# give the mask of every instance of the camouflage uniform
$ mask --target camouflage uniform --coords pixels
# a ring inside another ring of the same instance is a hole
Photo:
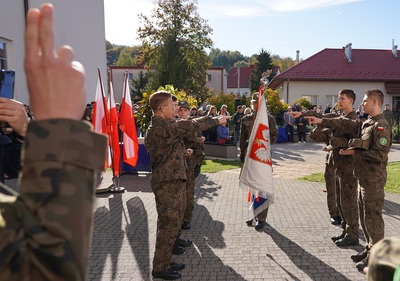
[[[400,236],[383,239],[376,243],[371,251],[368,266],[367,281],[384,281],[389,280],[398,281],[400,273]],[[394,279],[394,275],[396,275],[397,279]]]
[[[182,120],[175,122],[171,122],[161,117],[156,116],[152,116],[152,120],[147,132],[145,139],[145,145],[150,157],[152,169],[151,185],[155,198],[157,211],[158,215],[156,245],[153,263],[153,271],[164,271],[169,268],[172,260],[172,248],[177,238],[182,224],[185,207],[185,195],[187,175],[186,176],[187,167],[184,155],[186,150],[183,138],[194,133],[194,131],[201,131],[218,124],[218,120],[207,117],[200,118],[193,120]]]
[[[254,116],[254,112],[244,116],[241,120],[241,125],[239,142],[240,150],[240,159],[243,164],[246,153],[248,144],[252,129]],[[270,132],[270,142],[271,144],[275,143],[278,135],[278,131],[275,120],[274,116],[268,113],[268,120]],[[257,215],[257,220],[262,221],[266,221],[268,213],[269,207]]]
[[[343,233],[346,239],[353,240],[358,239],[358,233],[359,225],[358,220],[359,216],[358,212],[357,195],[357,189],[358,185],[356,177],[354,175],[354,157],[347,155],[340,155],[339,151],[344,148],[348,148],[348,141],[353,138],[358,136],[358,130],[346,132],[340,128],[332,128],[332,136],[330,144],[333,148],[333,152],[332,154],[335,173],[336,188],[338,188],[335,194],[339,194],[339,197],[336,201],[342,220]],[[352,120],[360,123],[356,111],[352,111],[342,116],[328,115],[324,115],[324,121],[329,120]],[[325,124],[324,122],[320,126],[324,128]]]
[[[339,194],[337,194],[338,189],[336,180],[335,175],[335,169],[332,154],[332,149],[326,156],[324,175],[325,182],[327,194],[327,201],[328,211],[331,218],[339,217],[339,210],[337,204],[337,199],[339,198]],[[317,142],[325,142],[329,147],[332,136],[332,130],[328,128],[323,128],[322,126],[318,126],[311,132],[309,137],[313,140]]]
[[[90,242],[94,184],[94,169],[103,169],[104,164],[106,137],[89,131],[91,127],[88,123],[73,120],[59,119],[40,121],[30,123],[27,130],[22,173],[20,180],[20,195],[11,196],[0,194],[0,280],[49,280],[53,281],[62,280],[85,280],[86,268],[88,259]]]
[[[386,168],[388,160],[388,155],[392,140],[390,127],[382,113],[363,122],[361,126],[361,133],[360,138],[354,138],[349,141],[349,146],[355,149],[354,161],[358,164],[354,168],[355,175],[359,181],[360,186],[359,190],[358,199],[360,215],[360,221],[366,240],[366,248],[368,249],[384,237],[384,223],[382,215],[384,200],[384,187],[386,183],[387,173]],[[343,131],[352,132],[358,131],[360,126],[359,122],[335,122],[338,120],[327,120],[323,119],[322,125],[333,126]]]
[[[205,157],[204,149],[204,143],[197,138],[202,136],[201,132],[195,132],[195,136],[193,137],[197,140],[192,144],[186,143],[187,147],[192,149],[193,151],[192,155],[186,158],[187,168],[186,194],[186,209],[185,209],[183,221],[190,222],[192,219],[194,207],[194,202],[195,180],[195,169],[197,165],[199,170]]]

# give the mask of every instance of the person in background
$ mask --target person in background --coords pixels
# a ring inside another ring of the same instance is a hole
[[[50,4],[42,4],[40,9],[29,9],[26,19],[25,44],[25,59],[24,63],[31,107],[35,114],[35,121],[30,122],[26,130],[19,131],[12,121],[3,116],[1,118],[12,126],[14,130],[25,136],[24,156],[19,185],[19,194],[1,184],[0,201],[0,280],[50,281],[54,280],[73,281],[84,281],[88,262],[93,210],[93,198],[95,173],[95,169],[103,169],[106,149],[106,137],[91,131],[91,124],[81,121],[85,100],[84,69],[79,62],[73,61],[74,55],[72,47],[64,46],[55,51],[53,21],[54,7]]]
[[[190,112],[190,116],[193,117],[197,117],[198,113],[197,114],[197,109],[198,108],[195,107],[191,108]]]
[[[294,110],[291,109],[293,108],[289,106],[289,107],[285,113],[284,115],[285,127],[287,137],[288,141],[294,143],[294,122],[295,120],[290,113]]]
[[[238,105],[240,106],[237,106],[237,111],[233,116],[232,121],[234,125],[234,144],[237,145],[239,138],[240,134],[241,120],[244,115],[242,105]]]
[[[233,144],[233,143],[230,136],[229,129],[227,125],[227,123],[223,123],[217,126],[217,143],[220,144]]]
[[[330,104],[331,103],[327,103],[324,113],[324,114],[328,114],[331,113],[332,108]]]
[[[244,113],[244,115],[247,115],[252,113],[251,108],[245,108]]]
[[[391,128],[392,128],[395,122],[394,114],[390,108],[390,106],[387,102],[385,105],[385,109],[382,112],[382,113],[389,124]]]
[[[297,119],[296,117],[294,123],[297,127],[298,139],[298,143],[305,143],[306,141],[306,136],[308,120],[303,117],[298,117]]]

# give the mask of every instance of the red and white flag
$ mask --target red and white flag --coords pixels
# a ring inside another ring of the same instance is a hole
[[[274,190],[272,174],[272,159],[270,139],[270,132],[268,120],[268,116],[264,94],[260,92],[258,100],[258,110],[253,125],[251,134],[249,140],[249,144],[239,182],[240,187],[248,189],[249,193],[249,199],[251,196],[251,208],[253,211],[255,216],[272,204],[274,197]]]
[[[94,127],[94,131],[108,135],[107,121],[107,117],[106,114],[108,113],[106,99],[103,93],[103,85],[102,87],[100,78],[98,78],[97,87],[96,89],[95,100],[93,111],[92,123]]]
[[[128,81],[128,76],[126,76],[124,83],[124,89],[122,101],[121,105],[120,120],[120,127],[123,132],[123,161],[128,164],[132,166],[136,166],[138,159],[138,141],[135,122],[133,113]]]
[[[95,133],[96,132],[104,134],[108,136],[108,128],[107,124],[109,116],[109,113],[107,107],[107,102],[104,93],[103,87],[100,76],[100,70],[99,72],[99,76],[97,80],[96,96],[94,101],[93,114],[92,122]],[[110,148],[111,147],[107,146],[107,150],[106,157],[104,160],[104,171],[110,166],[111,160]]]
[[[110,89],[109,104],[110,108],[110,112],[109,133],[109,140],[110,146],[112,150],[112,155],[113,159],[112,164],[113,174],[114,176],[118,176],[120,172],[120,150],[119,135],[118,128],[119,114],[116,107],[113,90],[112,84],[111,81],[109,85]]]

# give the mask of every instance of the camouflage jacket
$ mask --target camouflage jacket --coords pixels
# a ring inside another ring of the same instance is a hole
[[[246,150],[248,145],[248,141],[250,137],[253,124],[254,114],[255,113],[250,113],[252,114],[245,115],[242,119],[241,123],[240,136],[240,140],[239,147],[240,145],[241,154],[244,155],[246,154]],[[278,130],[276,124],[275,118],[270,114],[268,112],[268,120],[270,132],[270,140],[271,144],[275,143],[276,140],[278,135]]]
[[[350,148],[355,149],[355,163],[357,163],[354,168],[355,175],[358,179],[361,186],[370,186],[373,178],[374,183],[385,186],[386,180],[386,167],[388,160],[388,155],[392,142],[392,138],[390,126],[382,114],[376,115],[378,116],[370,117],[361,124],[360,122],[343,119],[323,119],[322,125],[346,132],[353,134],[356,132],[361,132],[354,138],[350,139],[348,143]]]
[[[145,139],[145,146],[149,154],[152,168],[152,173],[151,184],[157,184],[163,181],[182,179],[186,180],[186,161],[184,155],[186,151],[186,147],[184,142],[184,138],[190,136],[194,136],[196,131],[203,131],[210,127],[217,125],[220,122],[207,116],[191,120],[180,120],[173,122],[157,116],[152,116],[151,123],[147,131]]]
[[[89,251],[94,183],[94,169],[103,169],[105,156],[106,138],[99,134],[90,132],[91,124],[83,122],[63,119],[52,120],[40,121],[30,123],[27,130],[24,152],[22,173],[20,179],[20,195],[11,196],[0,193],[0,280],[30,280],[34,281],[41,280],[85,280]]]

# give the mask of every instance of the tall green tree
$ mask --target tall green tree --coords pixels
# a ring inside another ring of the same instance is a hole
[[[270,53],[262,49],[261,49],[260,53],[257,56],[257,61],[255,70],[252,72],[251,79],[251,91],[253,92],[258,90],[260,85],[260,79],[262,78],[262,74],[266,71],[270,69],[273,69],[274,65],[273,66],[272,61]],[[270,81],[272,78],[272,74],[269,78]]]
[[[240,52],[236,51],[222,51],[218,48],[214,48],[210,50],[209,57],[212,64],[212,66],[217,67],[221,67],[225,68],[225,69],[228,73],[232,67],[239,61],[243,61],[248,62],[249,58],[241,54]]]
[[[144,63],[151,73],[146,91],[157,90],[160,86],[173,85],[177,89],[185,90],[189,94],[194,95],[199,101],[203,101],[208,95],[208,91],[205,86],[207,69],[212,66],[204,49],[212,47],[212,41],[210,37],[212,30],[207,21],[200,17],[197,11],[197,0],[154,0],[155,6],[150,17],[140,14],[139,17],[141,24],[138,30],[138,37],[142,42],[142,47],[138,63]]]

